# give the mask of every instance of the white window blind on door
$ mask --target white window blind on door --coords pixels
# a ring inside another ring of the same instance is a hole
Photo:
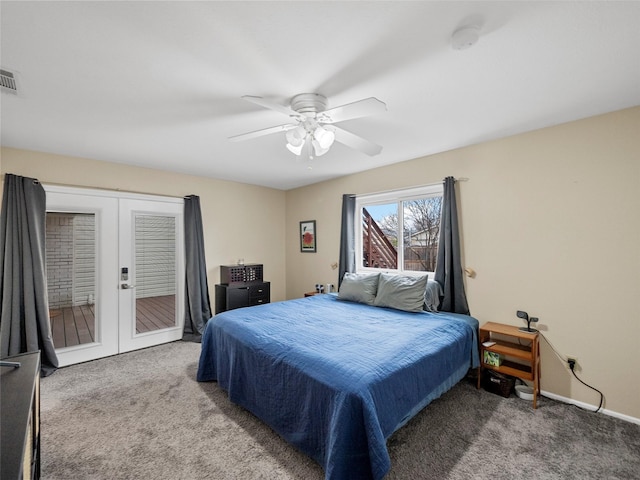
[[[175,294],[175,278],[176,260],[175,256],[176,242],[176,225],[175,217],[164,216],[144,215],[138,214],[135,219],[136,298],[142,298]]]
[[[95,245],[96,241],[95,230],[95,214],[75,214],[73,217],[73,305],[76,306],[89,304],[93,304],[95,299],[96,255]]]

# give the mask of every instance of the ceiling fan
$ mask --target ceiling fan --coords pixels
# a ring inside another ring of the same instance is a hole
[[[230,141],[241,141],[279,132],[286,132],[287,147],[290,151],[299,156],[303,155],[309,159],[326,154],[335,141],[371,156],[381,153],[382,147],[335,125],[340,122],[372,115],[386,111],[386,104],[373,97],[368,98],[326,110],[327,98],[323,95],[316,93],[303,93],[293,97],[289,106],[282,105],[257,96],[242,96],[243,99],[269,109],[282,113],[290,118],[289,123],[229,137]]]

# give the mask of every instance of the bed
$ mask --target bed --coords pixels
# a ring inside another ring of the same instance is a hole
[[[320,463],[327,479],[382,479],[391,466],[385,440],[429,403],[444,393],[464,377],[469,369],[478,367],[477,320],[469,316],[448,313],[410,312],[339,299],[336,295],[326,294],[224,312],[210,319],[204,332],[197,376],[197,381],[217,381],[232,401],[244,407],[266,423],[287,441]]]

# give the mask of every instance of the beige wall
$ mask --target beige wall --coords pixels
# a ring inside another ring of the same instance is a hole
[[[1,148],[1,172],[37,178],[43,183],[48,183],[119,190],[180,197],[190,194],[200,195],[209,286],[212,305],[214,309],[214,284],[219,282],[219,264],[235,264],[240,257],[247,263],[264,263],[265,279],[271,282],[271,296],[273,301],[283,300],[285,296],[284,220],[285,204],[285,192],[278,190],[231,182],[178,174],[117,164],[7,148]]]
[[[493,321],[521,325],[514,312],[520,308],[539,318],[546,339],[542,343],[542,390],[597,405],[598,395],[575,381],[554,354],[548,341],[562,354],[578,357],[580,378],[606,393],[605,409],[640,419],[640,362],[635,354],[640,333],[640,310],[635,301],[640,295],[640,154],[640,107],[385,167],[287,192],[235,183],[75,158],[5,148],[1,149],[0,172],[39,178],[43,182],[178,196],[195,193],[201,197],[210,288],[213,302],[213,285],[219,281],[219,265],[235,262],[239,258],[265,264],[265,279],[272,281],[272,301],[299,297],[318,283],[337,283],[337,271],[330,266],[338,261],[341,201],[342,193],[366,193],[439,182],[447,175],[469,179],[458,183],[458,197],[465,264],[477,270],[477,277],[466,281],[471,312],[482,322]],[[318,253],[299,253],[298,226],[300,220],[317,220]]]
[[[481,322],[493,321],[521,326],[514,313],[519,309],[539,318],[544,337],[542,341],[542,390],[594,405],[599,403],[599,395],[576,381],[551,349],[551,343],[560,354],[577,356],[580,378],[605,393],[607,410],[640,419],[640,361],[637,353],[640,336],[640,202],[640,108],[633,108],[377,169],[286,192],[287,298],[299,297],[318,283],[337,282],[337,271],[330,268],[338,259],[342,193],[360,194],[439,182],[448,175],[469,180],[457,183],[457,191],[465,264],[477,271],[475,279],[467,278],[466,288],[471,311]],[[318,253],[299,253],[298,221],[317,220]]]

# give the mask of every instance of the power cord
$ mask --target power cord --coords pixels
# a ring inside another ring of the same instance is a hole
[[[604,397],[603,393],[594,387],[589,385],[580,379],[577,375],[575,371],[575,360],[570,360],[572,361],[568,361],[570,369],[574,376],[578,381],[584,385],[600,394],[600,402],[598,408],[594,411],[585,409],[581,407],[577,407],[582,409],[593,413],[597,413],[601,408],[603,403]]]
[[[571,371],[574,377],[581,383],[587,387],[599,393],[600,397],[600,402],[598,407],[595,411],[584,408],[574,404],[573,405],[580,409],[590,412],[595,413],[599,412],[603,404],[604,396],[602,392],[581,380],[577,375],[575,371],[575,360],[567,358],[558,353],[558,352],[548,338],[547,339],[541,331],[540,334],[545,340],[552,350],[564,363],[568,364]]]

